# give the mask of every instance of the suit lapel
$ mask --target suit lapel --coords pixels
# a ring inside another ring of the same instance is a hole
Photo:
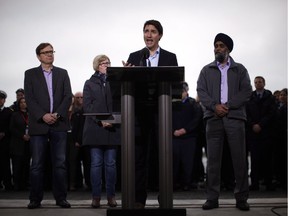
[[[57,69],[54,67],[53,66],[52,73],[52,80],[53,94],[54,97],[54,93],[56,92],[57,85],[57,82],[59,74],[58,72],[57,74]]]
[[[48,89],[45,77],[43,73],[44,73],[41,66],[38,68],[37,74],[36,72],[37,79],[41,85],[41,86],[45,87],[45,88],[47,92],[48,95]]]
[[[159,57],[158,66],[165,66],[165,51],[164,50],[160,48],[160,49]]]

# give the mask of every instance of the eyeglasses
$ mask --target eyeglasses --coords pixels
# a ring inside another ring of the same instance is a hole
[[[40,54],[48,55],[52,55],[56,52],[52,50],[50,51],[40,52]]]
[[[100,63],[100,65],[111,65],[111,62],[102,62],[104,63]]]
[[[83,99],[83,97],[74,97],[77,99]]]

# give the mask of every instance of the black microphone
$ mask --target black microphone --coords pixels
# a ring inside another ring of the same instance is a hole
[[[144,47],[140,52],[142,57],[146,59],[148,59],[150,55],[150,52],[148,48],[146,47]]]
[[[144,48],[140,51],[141,60],[140,58],[140,66],[146,66],[146,59],[148,59],[150,55],[150,52],[148,48],[146,47]]]

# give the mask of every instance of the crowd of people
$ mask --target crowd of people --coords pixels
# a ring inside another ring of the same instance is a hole
[[[120,125],[100,120],[94,115],[85,115],[85,113],[113,113],[113,90],[106,78],[107,67],[112,66],[109,57],[105,55],[97,55],[93,61],[93,74],[85,83],[82,91],[72,94],[68,72],[53,65],[55,51],[51,43],[41,43],[36,49],[36,56],[42,65],[25,71],[24,86],[16,91],[16,100],[10,107],[5,105],[7,94],[0,89],[0,186],[2,190],[11,191],[30,190],[28,209],[40,208],[44,190],[52,190],[57,205],[63,208],[71,208],[70,203],[66,200],[67,192],[84,189],[91,192],[93,209],[100,207],[101,193],[105,187],[108,207],[116,207],[115,193],[120,187],[121,178],[117,178],[117,173],[121,172],[120,157],[121,146]],[[187,82],[181,82],[181,94],[172,103],[173,186],[175,190],[207,189],[207,199],[202,208],[207,210],[219,207],[218,199],[221,189],[234,190],[237,208],[241,210],[249,210],[248,198],[250,190],[274,190],[278,187],[287,189],[287,88],[273,92],[265,88],[266,81],[263,76],[254,77],[254,91],[246,68],[241,64],[234,61],[230,54],[233,49],[233,40],[226,34],[220,33],[215,36],[214,45],[215,60],[201,69],[197,83],[197,98],[189,97],[189,87]],[[157,98],[157,91],[151,94],[149,83],[139,82],[135,88],[135,172],[135,208],[145,208],[148,190],[157,191],[159,187],[157,141],[157,127],[158,111],[157,106],[146,102],[147,97]],[[163,29],[161,23],[155,20],[148,20],[143,26],[143,39],[150,55],[144,56],[142,50],[131,53],[127,61],[122,63],[124,67],[141,66],[178,66],[177,59],[175,54],[160,48],[159,42],[163,35]],[[207,158],[207,164],[203,164],[203,157]]]

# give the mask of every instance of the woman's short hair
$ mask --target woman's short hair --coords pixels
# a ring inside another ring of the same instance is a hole
[[[93,67],[94,71],[98,71],[100,63],[106,60],[108,60],[110,63],[110,61],[109,57],[103,54],[99,55],[98,55],[94,58],[93,63]]]

